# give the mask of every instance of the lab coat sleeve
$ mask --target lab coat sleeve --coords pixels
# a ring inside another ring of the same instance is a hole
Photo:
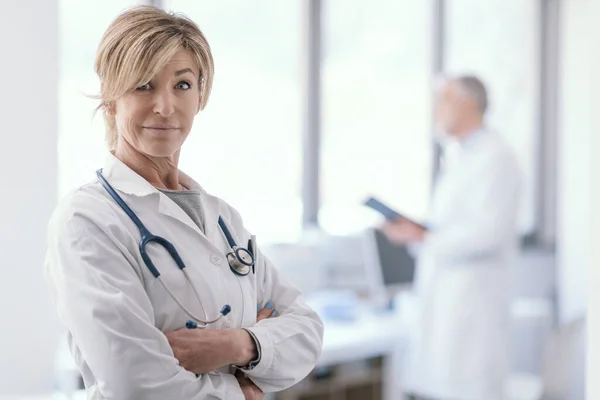
[[[272,392],[282,390],[292,386],[307,376],[316,364],[321,352],[323,339],[323,324],[317,313],[304,302],[300,291],[284,278],[266,257],[259,253],[258,268],[264,272],[262,276],[263,280],[259,284],[258,300],[263,307],[267,301],[272,301],[279,314],[277,318],[271,318],[260,321],[254,326],[249,328],[255,335],[260,343],[262,355],[257,367],[245,373],[265,392]]]
[[[75,198],[70,204],[56,211],[49,225],[48,248],[46,262],[47,274],[60,319],[72,336],[73,343],[95,380],[95,391],[107,399],[185,400],[194,399],[245,399],[234,375],[215,373],[205,374],[199,377],[181,367],[175,358],[165,335],[154,326],[153,309],[142,282],[133,265],[130,253],[119,236],[120,227],[107,226],[101,222],[94,211],[107,206],[100,203],[95,207],[78,205],[79,199]]]
[[[451,225],[447,225],[438,230],[434,228],[428,233],[424,244],[435,258],[446,264],[454,262],[463,262],[492,255],[496,255],[504,250],[502,246],[507,242],[507,237],[516,237],[517,233],[516,222],[519,205],[520,172],[516,163],[512,158],[507,156],[491,161],[483,167],[480,175],[481,179],[473,182],[472,190],[463,194],[468,205],[465,215],[460,214],[460,219]]]
[[[261,348],[261,360],[254,369],[244,372],[265,393],[283,390],[292,386],[307,376],[315,366],[321,353],[323,340],[323,324],[317,313],[304,302],[301,292],[292,283],[285,279],[267,258],[258,250],[256,257],[257,300],[262,307],[271,300],[279,314],[277,317],[263,320],[251,327],[246,327],[256,336]],[[240,215],[236,210],[229,206],[233,219],[237,226],[244,226]],[[249,234],[244,228],[244,233],[248,238]]]

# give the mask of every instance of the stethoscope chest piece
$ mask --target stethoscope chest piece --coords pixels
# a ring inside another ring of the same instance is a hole
[[[236,274],[241,276],[245,276],[249,274],[250,270],[254,263],[254,258],[248,250],[244,248],[235,246],[232,251],[227,254],[227,260],[230,267],[232,271]]]

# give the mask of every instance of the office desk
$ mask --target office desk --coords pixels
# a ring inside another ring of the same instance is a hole
[[[380,313],[364,313],[353,322],[337,322],[324,319],[324,340],[322,353],[317,366],[327,366],[366,359],[379,356],[383,357],[383,400],[397,400],[402,398],[400,380],[400,361],[402,349],[405,342],[407,329],[398,316],[390,312]]]
[[[323,366],[339,363],[346,362],[390,354],[396,346],[404,337],[406,330],[395,315],[391,313],[382,313],[375,315],[362,315],[357,320],[350,322],[340,322],[324,319],[325,326],[323,348],[318,365]]]

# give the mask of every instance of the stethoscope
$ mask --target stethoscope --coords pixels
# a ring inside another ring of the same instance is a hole
[[[193,319],[186,323],[186,328],[204,328],[208,325],[216,322],[228,314],[231,310],[231,306],[227,304],[223,306],[219,314],[216,318],[209,320],[195,285],[188,275],[185,265],[174,246],[167,240],[159,236],[154,235],[145,227],[141,221],[133,211],[122,199],[104,177],[100,168],[96,173],[98,178],[105,189],[122,209],[132,220],[140,231],[141,237],[139,244],[139,250],[146,266],[152,274],[161,284],[165,290],[170,296],[188,316]],[[146,245],[152,242],[157,243],[167,251],[176,263],[178,267],[184,274],[185,278],[193,291],[204,312],[205,319],[204,320],[196,316],[182,304],[162,279],[160,273],[153,263],[146,250]],[[218,223],[223,233],[226,238],[231,250],[226,256],[229,265],[232,272],[239,276],[244,276],[248,275],[251,268],[255,274],[254,258],[253,254],[247,249],[237,245],[221,216],[219,216]]]

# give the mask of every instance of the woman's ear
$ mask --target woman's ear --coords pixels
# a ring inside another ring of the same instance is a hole
[[[104,104],[104,107],[108,115],[113,116],[117,115],[116,114],[116,107],[115,102],[109,102]]]
[[[199,80],[198,89],[199,95],[199,99],[197,107],[196,114],[200,113],[199,112],[202,108],[203,94],[204,82],[204,78],[201,76]]]

